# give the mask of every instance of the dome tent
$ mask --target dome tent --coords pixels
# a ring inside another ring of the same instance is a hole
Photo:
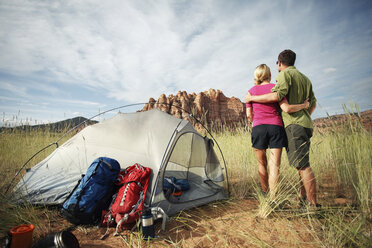
[[[54,205],[63,203],[92,162],[99,157],[109,157],[117,160],[123,169],[136,163],[151,168],[153,172],[150,181],[145,204],[154,208],[159,207],[168,215],[173,215],[179,211],[202,205],[213,201],[227,198],[224,186],[226,182],[223,170],[214,151],[214,144],[212,140],[199,134],[188,121],[180,119],[156,109],[144,112],[128,113],[119,113],[111,118],[96,124],[86,127],[67,141],[41,162],[29,169],[16,187],[15,191],[24,193],[23,199],[35,204],[46,204]],[[191,188],[178,197],[164,195],[163,182],[165,177],[174,177],[178,179],[187,179]]]

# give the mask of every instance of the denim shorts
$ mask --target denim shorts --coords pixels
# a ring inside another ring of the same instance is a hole
[[[287,145],[287,139],[284,127],[277,125],[264,124],[253,127],[252,132],[251,139],[252,143],[252,147],[259,149],[267,149],[268,147],[273,148],[279,148],[286,147]]]

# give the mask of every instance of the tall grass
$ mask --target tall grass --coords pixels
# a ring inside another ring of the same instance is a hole
[[[341,124],[335,123],[325,131],[319,132],[316,129],[311,140],[310,161],[317,181],[318,198],[323,207],[319,217],[323,218],[319,220],[309,213],[304,216],[309,216],[308,223],[314,228],[308,228],[311,235],[323,245],[327,247],[367,247],[371,240],[372,228],[371,222],[372,194],[372,133],[365,130],[361,124],[360,118],[346,111],[347,119]],[[262,194],[259,183],[257,162],[254,155],[250,140],[250,132],[242,128],[233,132],[229,131],[220,132],[214,135],[219,142],[227,162],[231,194],[233,198],[240,199],[253,197],[257,199],[259,203],[256,215],[265,218],[273,215],[276,219],[284,211],[287,217],[304,217],[303,213],[295,211],[298,202],[297,197],[299,189],[299,177],[296,170],[288,165],[287,152],[283,151],[278,195],[273,200]],[[334,203],[334,199],[341,197],[352,203],[340,206]],[[313,226],[320,226],[320,230]]]
[[[61,135],[61,133],[39,130],[31,130],[27,129],[4,129],[0,134],[0,207],[0,238],[4,237],[11,227],[25,223],[31,223],[35,225],[38,230],[45,231],[49,227],[45,225],[45,220],[52,217],[53,213],[46,208],[41,206],[36,207],[26,203],[22,206],[18,205],[9,197],[9,193],[14,185],[22,176],[27,168],[30,168],[51,153],[56,147],[52,146],[40,153],[29,162],[17,178],[14,178],[15,174],[19,171],[20,167],[36,153],[48,145],[55,142]],[[64,142],[68,137],[61,141]],[[9,187],[9,192],[6,192]]]
[[[370,216],[372,208],[372,145],[372,134],[362,129],[359,117],[353,119],[351,115],[347,115],[348,121],[342,126],[337,128],[337,132],[333,132],[330,136],[331,142],[331,149],[339,182],[341,183],[344,189],[352,191],[350,195],[366,216]]]
[[[228,171],[228,175],[230,182],[230,191],[232,197],[237,198],[244,198],[250,195],[254,192],[254,183],[257,177],[255,156],[250,146],[250,134],[241,128],[234,131],[226,130],[225,131],[216,133],[214,136],[218,142],[225,157],[227,165]]]

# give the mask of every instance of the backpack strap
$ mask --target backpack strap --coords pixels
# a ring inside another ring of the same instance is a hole
[[[143,189],[140,193],[140,195],[139,199],[136,204],[132,207],[132,210],[129,214],[129,215],[135,212],[142,202],[144,198],[144,192]]]
[[[82,178],[86,175],[82,174],[80,179],[79,179],[77,183],[73,189],[70,193],[66,198],[62,204],[63,206],[64,204],[72,195],[76,189],[79,185],[82,179]]]
[[[140,195],[139,199],[136,204],[132,206],[132,209],[130,213],[126,213],[122,219],[117,223],[116,230],[114,234],[114,236],[120,235],[119,234],[119,226],[124,222],[128,221],[129,216],[136,212],[138,208],[144,199],[144,191],[143,189],[140,193]],[[124,194],[123,199],[125,198],[126,188]],[[138,181],[139,186],[141,186],[139,182]],[[122,200],[122,203],[124,203],[124,200]],[[128,183],[128,185],[127,188],[129,185]]]
[[[120,203],[120,206],[123,206],[126,198],[127,193],[130,183],[135,183],[140,187],[142,188],[142,191],[141,191],[143,195],[143,188],[141,184],[139,183],[141,182],[131,181],[130,181],[123,184],[127,184],[127,185],[124,191],[123,196]]]

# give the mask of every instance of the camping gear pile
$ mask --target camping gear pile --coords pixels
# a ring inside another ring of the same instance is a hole
[[[144,201],[152,169],[136,164],[120,171],[120,164],[114,159],[103,157],[95,159],[75,188],[67,198],[62,207],[62,216],[73,224],[98,224],[102,221],[102,225],[109,226],[117,225],[117,229],[131,229],[139,218],[141,212],[144,208]]]
[[[118,192],[120,199],[125,199],[125,190],[131,188],[143,193],[143,207],[150,209],[154,218],[174,215],[181,211],[205,204],[210,202],[228,198],[224,187],[227,185],[226,168],[221,166],[214,149],[214,144],[213,140],[197,132],[187,120],[180,119],[156,109],[144,112],[128,113],[119,113],[111,118],[85,128],[63,144],[41,162],[29,169],[15,188],[15,192],[22,193],[22,199],[34,204],[58,205],[63,204],[63,208],[73,212],[79,199],[79,204],[86,204],[78,185],[88,183],[110,185],[107,190],[112,192],[120,188]],[[97,181],[92,175],[88,178],[90,171],[93,175],[95,170],[109,173],[110,169],[106,162],[111,165],[113,174],[122,175],[118,171],[118,167],[114,160],[120,165],[119,171],[134,165],[151,170],[147,182],[147,190],[142,190],[143,185],[133,184],[123,181],[115,185],[112,178],[104,182]],[[114,202],[112,204],[112,209],[105,213],[105,223],[111,223],[113,218],[117,223],[127,215],[117,214],[114,206],[121,205]],[[93,209],[94,214],[89,217],[97,218],[99,212]],[[124,228],[125,224],[123,220],[120,225]],[[85,222],[85,218],[83,214],[80,218]],[[91,205],[87,203],[86,212]],[[90,168],[91,162],[95,167]],[[102,189],[93,189],[98,192]],[[110,204],[109,200],[103,202]]]

